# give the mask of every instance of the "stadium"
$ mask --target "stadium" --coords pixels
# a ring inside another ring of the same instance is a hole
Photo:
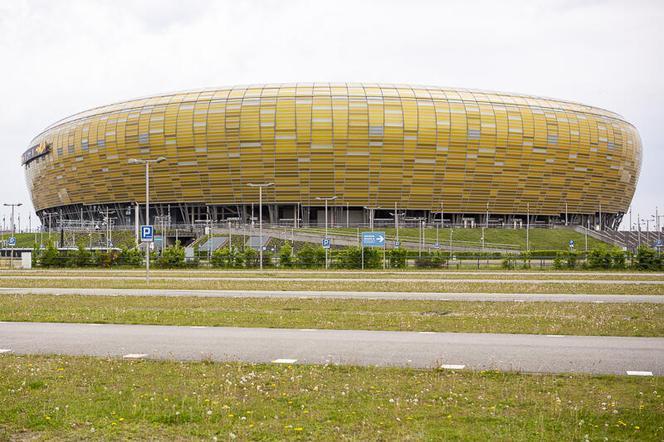
[[[533,224],[591,224],[615,230],[630,205],[641,167],[641,144],[637,129],[616,113],[573,102],[517,94],[423,86],[344,83],[300,83],[255,85],[205,89],[147,97],[94,108],[56,122],[34,138],[21,158],[35,210],[45,225],[49,220],[95,222],[112,210],[120,224],[132,224],[137,213],[142,219],[145,200],[145,170],[128,160],[167,158],[150,168],[150,215],[175,224],[192,224],[201,220],[250,222],[260,212],[267,223],[287,225],[316,225],[324,223],[324,199],[328,199],[331,223],[356,226],[377,220],[390,221],[397,212],[402,219],[459,224],[502,226]],[[266,184],[259,208],[259,189],[248,184]]]

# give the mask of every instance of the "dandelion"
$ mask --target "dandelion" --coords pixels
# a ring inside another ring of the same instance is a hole
[[[212,410],[210,410],[208,409],[206,413],[208,416],[212,414]]]

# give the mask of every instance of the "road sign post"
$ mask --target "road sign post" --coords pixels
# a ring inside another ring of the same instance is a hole
[[[152,225],[142,225],[140,228],[140,236],[141,242],[145,244],[146,256],[146,283],[150,283],[150,274],[149,276],[150,268],[150,255],[151,249],[150,245],[154,240],[154,229]]]
[[[362,239],[361,243],[362,249],[362,269],[364,269],[364,247],[380,247],[385,248],[385,232],[362,232]],[[384,250],[383,259],[383,267],[385,267],[385,252]]]

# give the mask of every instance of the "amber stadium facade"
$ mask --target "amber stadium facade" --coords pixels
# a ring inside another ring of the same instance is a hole
[[[122,224],[132,224],[134,211],[145,203],[144,168],[128,163],[130,159],[152,159],[163,156],[167,160],[151,167],[150,193],[151,215],[165,217],[174,224],[191,224],[201,220],[249,222],[261,210],[267,223],[294,225],[322,224],[324,198],[329,198],[330,218],[336,225],[366,223],[371,218],[388,222],[397,210],[404,220],[421,219],[448,224],[513,225],[529,215],[531,224],[600,224],[606,228],[616,228],[632,199],[641,166],[641,142],[635,127],[613,112],[573,102],[510,93],[396,84],[320,83],[256,85],[206,89],[141,98],[86,110],[53,124],[33,139],[22,159],[27,182],[37,213],[45,223],[47,214],[61,220],[99,221],[110,208]],[[248,184],[273,183],[263,191],[263,206],[258,208],[259,189]]]

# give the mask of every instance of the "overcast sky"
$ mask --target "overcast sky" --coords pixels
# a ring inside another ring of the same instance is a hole
[[[22,227],[32,210],[19,158],[32,138],[52,122],[87,108],[140,96],[201,87],[270,82],[323,81],[394,82],[518,92],[567,99],[602,107],[621,114],[638,128],[643,142],[643,167],[633,203],[633,218],[654,214],[656,204],[664,212],[664,11],[664,0],[501,1],[309,1],[163,1],[49,1],[0,0],[0,100],[0,138],[4,168],[0,178],[0,201],[23,202]]]

